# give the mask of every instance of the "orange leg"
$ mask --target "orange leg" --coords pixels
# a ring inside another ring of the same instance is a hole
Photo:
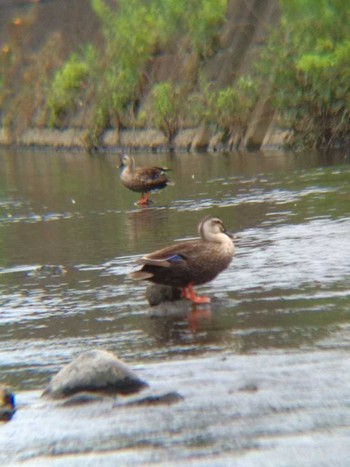
[[[148,192],[145,193],[147,194],[142,193],[142,195],[139,201],[138,200],[138,204],[144,206],[144,205],[148,205],[150,201],[149,196],[150,198],[150,193]]]
[[[196,304],[206,303],[210,303],[211,301],[210,297],[200,296],[196,295],[194,290],[192,284],[188,284],[188,286],[182,289],[182,297],[186,298],[187,299]]]

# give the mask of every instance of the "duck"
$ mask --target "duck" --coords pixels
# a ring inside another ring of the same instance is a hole
[[[205,216],[198,225],[199,239],[190,240],[178,243],[150,253],[138,259],[137,263],[142,265],[142,268],[131,273],[130,277],[135,280],[145,280],[157,284],[170,286],[181,289],[181,296],[196,304],[211,303],[210,297],[196,295],[193,287],[204,284],[211,281],[229,266],[234,256],[234,245],[232,233],[227,230],[220,218],[212,216]]]
[[[0,422],[7,421],[9,421],[12,417],[15,412],[15,397],[6,386],[0,386]]]
[[[142,206],[148,205],[150,202],[150,191],[159,190],[164,188],[169,185],[173,185],[173,184],[164,173],[171,169],[156,166],[152,167],[137,167],[133,156],[122,154],[119,167],[121,170],[120,178],[125,187],[135,192],[141,193],[141,197],[137,203]]]

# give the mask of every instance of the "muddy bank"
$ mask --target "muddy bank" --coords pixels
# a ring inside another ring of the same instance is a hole
[[[244,143],[237,145],[232,141],[223,141],[222,134],[208,128],[199,127],[180,131],[173,142],[169,144],[165,136],[161,131],[153,129],[143,130],[123,130],[119,131],[111,130],[106,131],[101,140],[101,146],[95,149],[109,151],[119,150],[132,151],[152,151],[157,152],[173,150],[178,151],[206,151],[210,152],[221,151],[231,151],[237,149],[243,149],[248,146]],[[24,148],[42,148],[86,150],[86,142],[89,130],[72,128],[64,130],[50,129],[28,129],[18,136],[12,136],[5,128],[0,128],[0,146],[8,146]],[[286,130],[279,129],[272,123],[267,129],[265,133],[256,134],[252,148],[269,149],[281,149],[289,139],[290,133]],[[253,128],[249,133],[251,137],[255,134]]]
[[[109,465],[116,463],[126,465],[147,465],[154,463],[174,465],[184,461],[188,465],[223,465],[251,466],[272,465],[286,466],[348,465],[350,410],[348,399],[350,380],[344,376],[350,372],[350,362],[347,351],[331,350],[282,353],[274,351],[248,355],[222,353],[196,358],[133,366],[141,377],[149,382],[154,391],[166,392],[176,390],[184,397],[175,404],[123,406],[123,399],[111,399],[78,406],[61,407],[41,399],[38,391],[17,394],[18,410],[12,421],[0,426],[0,461],[1,465],[18,462],[22,465],[51,466]]]

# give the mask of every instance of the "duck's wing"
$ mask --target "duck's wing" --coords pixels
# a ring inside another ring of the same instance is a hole
[[[181,254],[175,253],[166,256],[157,258],[149,257],[146,256],[137,261],[139,262],[138,263],[143,265],[147,265],[161,267],[168,268],[176,264],[178,264],[186,262],[187,258],[183,255]]]
[[[163,182],[167,180],[167,179],[164,168],[156,167],[143,168],[139,167],[141,168],[137,168],[134,174],[134,177],[138,178],[143,181],[152,183],[153,182]]]
[[[137,260],[137,263],[143,266],[140,270],[131,273],[131,277],[134,279],[139,279],[144,280],[149,279],[153,277],[155,271],[164,268],[164,270],[169,270],[169,268],[178,266],[182,266],[186,267],[187,259],[186,255],[184,254],[182,244],[167,247],[144,256]]]
[[[138,264],[156,266],[168,268],[172,266],[184,264],[191,260],[195,256],[199,255],[202,250],[203,242],[199,240],[191,240],[182,242],[169,246],[146,255],[137,260]]]

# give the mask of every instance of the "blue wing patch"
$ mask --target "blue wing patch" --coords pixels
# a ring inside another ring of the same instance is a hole
[[[184,257],[178,254],[175,254],[167,258],[167,262],[168,261],[171,263],[183,262],[184,261]]]

